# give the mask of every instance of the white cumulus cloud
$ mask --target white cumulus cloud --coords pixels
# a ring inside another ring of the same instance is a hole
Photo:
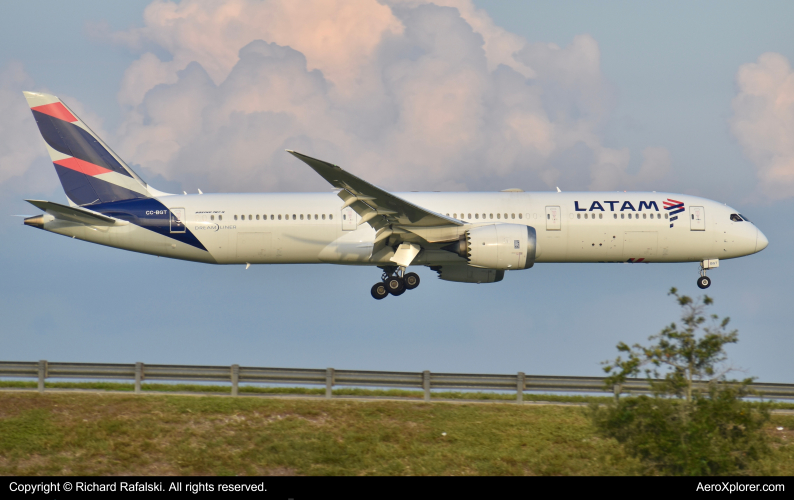
[[[737,74],[738,93],[732,101],[733,115],[730,121],[731,131],[741,145],[745,154],[753,163],[759,178],[758,194],[773,199],[787,198],[794,195],[794,72],[788,60],[782,55],[775,53],[764,53],[755,62],[742,65]]]
[[[576,36],[568,46],[532,43],[495,25],[488,15],[469,0],[358,0],[233,0],[225,2],[186,0],[179,3],[157,0],[144,9],[144,26],[104,36],[141,52],[140,58],[126,70],[118,96],[126,117],[117,134],[118,152],[129,162],[188,186],[223,191],[315,190],[327,186],[283,150],[288,148],[331,161],[389,189],[448,190],[522,188],[607,189],[653,188],[670,166],[669,154],[660,148],[646,149],[642,168],[631,173],[629,150],[604,146],[602,127],[614,105],[613,93],[601,70],[599,43],[589,35]]]

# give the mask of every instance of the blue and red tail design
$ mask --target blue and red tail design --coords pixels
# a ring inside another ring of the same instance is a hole
[[[677,214],[685,211],[684,207],[684,203],[679,201],[668,198],[664,203],[663,201],[664,209],[669,211],[670,228],[674,227],[674,221],[678,219]]]
[[[140,178],[56,96],[40,93],[24,92],[65,192],[71,204],[83,206],[126,200],[151,198],[152,194],[144,181]]]

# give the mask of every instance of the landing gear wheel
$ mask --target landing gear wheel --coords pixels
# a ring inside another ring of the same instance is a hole
[[[385,282],[385,285],[389,293],[395,296],[399,296],[405,292],[405,281],[401,278],[397,276],[393,276],[388,278]]]
[[[706,289],[710,286],[711,282],[711,279],[706,276],[702,276],[698,278],[697,282],[697,286],[701,289]]]
[[[384,283],[380,282],[372,286],[371,291],[371,296],[377,300],[380,300],[386,297],[389,293]]]
[[[418,287],[420,283],[420,277],[415,273],[408,273],[404,275],[405,288],[408,290],[412,290]]]

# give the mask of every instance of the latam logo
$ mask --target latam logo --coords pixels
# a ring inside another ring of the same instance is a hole
[[[658,207],[655,201],[648,202],[644,201],[639,201],[639,208],[635,209],[634,205],[629,201],[619,202],[621,201],[604,201],[603,205],[609,205],[609,211],[614,212],[616,211],[615,205],[621,204],[619,210],[622,212],[627,210],[634,211],[642,211],[644,207],[647,211],[653,209],[659,211]],[[602,204],[598,201],[593,201],[589,208],[590,212],[597,210],[604,212],[606,210]],[[579,212],[588,211],[586,203],[583,207],[579,207],[579,202],[575,200],[575,211]]]
[[[665,210],[669,211],[670,228],[674,228],[674,221],[678,219],[677,214],[685,211],[684,203],[679,201],[668,198],[667,200],[663,202],[664,208]]]

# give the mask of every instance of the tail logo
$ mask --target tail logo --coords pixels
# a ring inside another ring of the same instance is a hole
[[[669,198],[663,202],[664,208],[665,210],[669,211],[670,228],[674,227],[674,221],[678,219],[677,214],[685,211],[684,204],[683,202],[675,200]]]

